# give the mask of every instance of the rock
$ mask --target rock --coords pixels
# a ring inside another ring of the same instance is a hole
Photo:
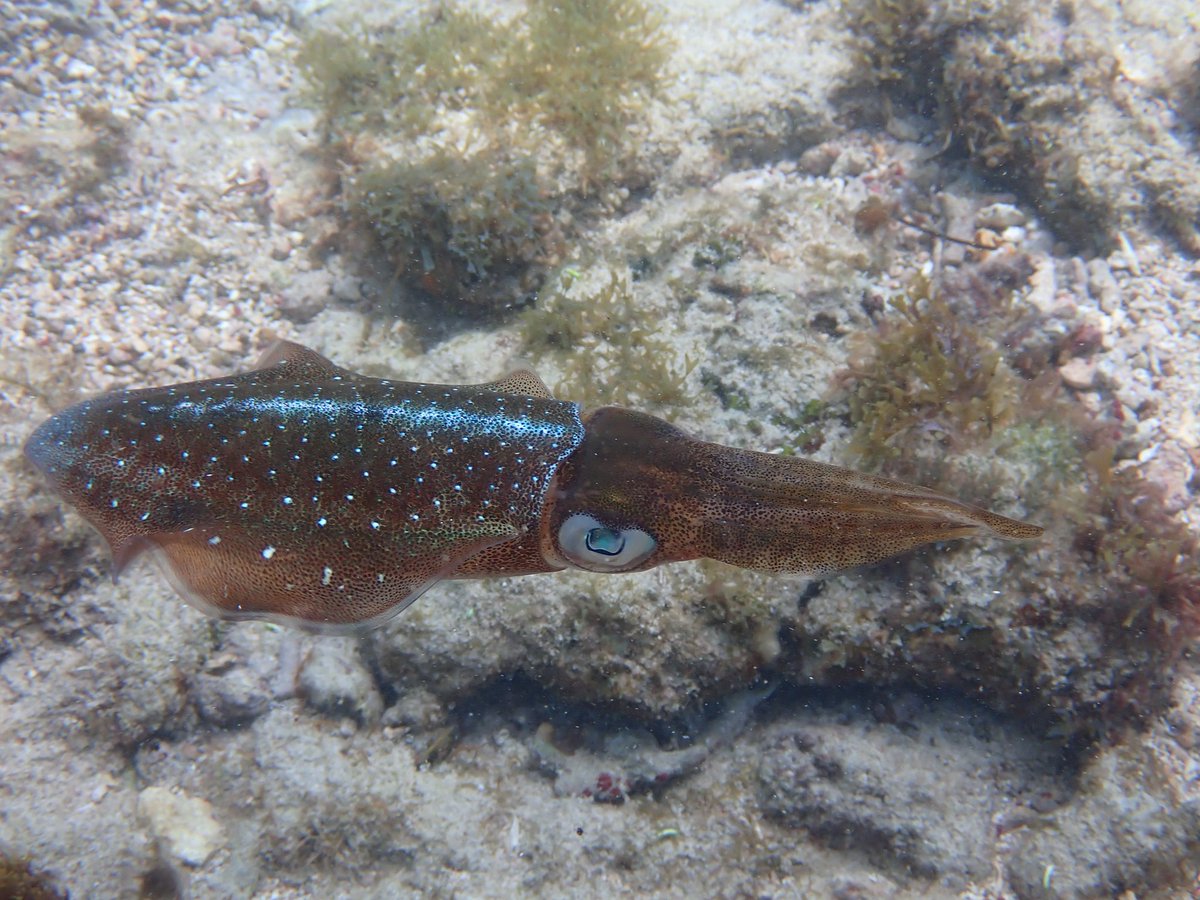
[[[806,832],[826,845],[865,858],[891,876],[929,878],[956,890],[989,875],[997,846],[996,814],[1013,807],[1015,796],[1035,796],[1049,784],[1050,772],[1039,763],[988,739],[988,722],[967,709],[924,709],[913,711],[907,725],[871,727],[835,718],[798,728],[789,725],[763,746],[758,772],[760,807],[769,819]],[[1014,781],[1009,773],[1023,773]]]
[[[1087,263],[1088,291],[1105,313],[1111,314],[1121,307],[1121,293],[1120,288],[1107,262],[1101,258],[1095,258]]]
[[[1196,473],[1191,456],[1181,444],[1174,441],[1166,441],[1158,447],[1158,451],[1146,462],[1144,471],[1146,479],[1161,490],[1164,509],[1170,513],[1177,513],[1188,507],[1192,497],[1189,486]]]
[[[1033,306],[1046,313],[1051,313],[1056,303],[1057,287],[1057,280],[1053,261],[1048,258],[1038,259],[1035,265],[1035,270],[1029,280],[1030,288],[1027,297],[1028,302]]]
[[[811,175],[826,175],[841,153],[841,147],[834,141],[828,141],[809,148],[801,154],[798,161],[800,170]]]
[[[371,674],[363,663],[354,640],[339,640],[325,638],[314,643],[303,663],[299,678],[299,692],[309,706],[328,715],[349,717],[362,724],[378,722],[383,709],[383,701]]]
[[[1011,227],[1024,225],[1027,220],[1025,214],[1019,209],[1011,204],[1005,203],[995,203],[981,209],[975,218],[977,226],[1001,231]]]
[[[446,705],[427,689],[415,687],[403,692],[382,716],[381,723],[385,726],[400,726],[423,731],[430,731],[444,727],[448,711]]]
[[[733,158],[759,164],[770,161],[798,157],[807,150],[829,139],[835,130],[827,112],[822,105],[805,96],[792,96],[786,104],[738,113],[730,121],[723,123],[720,132],[722,149]]]
[[[245,667],[235,666],[218,674],[201,673],[195,677],[192,687],[192,692],[200,717],[207,723],[224,728],[235,727],[246,724],[269,710],[271,696],[268,688],[259,677]]]
[[[148,820],[151,832],[165,844],[169,853],[186,864],[195,867],[202,866],[224,843],[222,828],[213,816],[210,804],[205,800],[158,786],[151,786],[140,792],[138,799],[138,812]]]
[[[329,304],[332,298],[333,275],[324,270],[312,270],[314,271],[296,273],[289,284],[280,293],[280,311],[294,321],[300,322],[309,320]]]
[[[76,58],[71,60],[66,67],[64,73],[65,77],[71,80],[77,80],[82,81],[91,79],[95,77],[96,71],[95,67],[84,61]]]
[[[1170,776],[1171,766],[1153,740],[1139,740],[1104,751],[1091,761],[1080,778],[1080,797],[1038,828],[1021,829],[1007,864],[1008,880],[1019,898],[1077,898],[1121,895],[1122,890],[1138,894],[1163,890],[1185,871],[1195,872],[1200,863],[1200,797],[1194,787],[1182,789],[1178,779]]]
[[[1077,390],[1088,390],[1095,386],[1097,366],[1094,359],[1077,357],[1060,366],[1058,370],[1060,375],[1067,386]]]

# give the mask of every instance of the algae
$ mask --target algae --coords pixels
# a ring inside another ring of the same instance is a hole
[[[661,17],[637,0],[529,0],[527,32],[511,47],[488,100],[490,116],[498,120],[513,115],[554,134],[584,155],[583,177],[586,186],[598,178],[615,174],[615,166],[628,148],[628,128],[631,121],[661,84],[669,50],[662,28]]]
[[[842,11],[852,34],[852,72],[846,80],[849,95],[876,92],[864,105],[874,106],[876,119],[892,120],[897,113],[926,118],[946,158],[962,158],[997,187],[1015,192],[1032,205],[1059,238],[1077,252],[1103,255],[1115,246],[1120,230],[1152,209],[1155,224],[1166,229],[1189,253],[1200,253],[1200,190],[1196,189],[1194,149],[1147,111],[1155,101],[1137,97],[1122,86],[1122,72],[1110,49],[1089,32],[1075,28],[1070,6],[1044,7],[1008,0],[971,5],[944,0],[853,0]],[[1188,120],[1191,96],[1185,75],[1173,98],[1179,119]]]
[[[963,497],[1020,497],[1025,516],[1051,526],[1042,542],[1045,554],[1026,551],[1008,560],[1017,587],[1009,627],[1036,631],[1037,641],[1078,642],[1090,676],[1080,679],[1057,670],[1053,654],[1003,663],[1034,673],[1053,734],[1078,744],[1118,735],[1168,703],[1173,664],[1200,630],[1200,578],[1193,569],[1200,543],[1183,520],[1169,511],[1161,487],[1145,478],[1131,459],[1126,423],[1105,404],[1093,412],[1064,389],[1058,369],[1065,359],[1097,349],[1078,328],[1066,331],[1055,348],[1026,347],[1021,335],[1037,334],[1013,284],[987,285],[969,268],[937,282],[916,275],[905,292],[889,299],[873,328],[856,336],[849,368],[838,376],[854,431],[850,449],[866,466]],[[981,642],[976,659],[1001,652],[994,629],[947,630],[945,610],[905,610],[888,627],[904,629],[902,659],[889,662],[926,673],[950,663],[967,682],[987,683],[989,675],[958,656],[971,641]],[[911,629],[932,619],[941,623],[937,632]],[[846,667],[861,665],[856,651],[847,653]]]
[[[482,17],[449,4],[439,6],[408,27],[393,27],[369,35],[352,29],[313,33],[297,58],[321,112],[330,171],[345,188],[342,208],[351,227],[365,232],[403,283],[432,297],[475,309],[501,308],[527,301],[557,260],[577,214],[598,202],[597,189],[603,181],[616,184],[633,177],[634,122],[661,86],[669,50],[658,16],[638,0],[530,0],[527,15],[511,23]]]
[[[68,895],[56,889],[46,877],[36,871],[31,863],[26,860],[18,859],[3,854],[0,858],[0,897],[9,898],[13,900],[64,900]]]
[[[352,207],[373,235],[400,277],[435,296],[459,301],[486,302],[505,277],[514,281],[517,294],[526,295],[538,286],[531,266],[544,262],[554,252],[551,205],[541,189],[532,160],[491,151],[467,157],[450,148],[439,148],[433,155],[416,162],[393,162],[383,166],[365,168],[353,181],[349,194]]]
[[[697,362],[686,355],[682,360],[671,343],[662,336],[662,321],[655,312],[638,304],[626,278],[615,270],[609,270],[607,283],[591,291],[575,291],[572,277],[561,278],[554,288],[540,295],[537,306],[524,312],[519,326],[525,351],[537,357],[552,356],[565,374],[556,391],[588,408],[609,404],[632,406],[648,403],[658,408],[687,405],[691,400],[685,384]]]
[[[855,428],[850,450],[870,467],[908,456],[933,439],[939,447],[962,451],[983,442],[1013,421],[1020,402],[1020,384],[995,340],[953,309],[948,298],[927,277],[915,276],[907,292],[888,299],[889,312],[866,341],[859,341],[851,358],[849,371],[842,376],[850,385],[848,398],[851,422]]]

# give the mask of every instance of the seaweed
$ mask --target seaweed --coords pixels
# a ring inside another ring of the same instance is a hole
[[[565,143],[584,154],[584,186],[603,176],[613,175],[613,168],[628,146],[628,126],[647,98],[659,90],[669,47],[661,32],[662,19],[637,0],[530,0],[526,35],[511,48],[502,73],[488,99],[490,116],[497,119],[512,115],[557,134]]]
[[[745,392],[727,383],[716,374],[707,369],[702,369],[700,375],[701,385],[715,395],[721,405],[722,409],[746,412],[750,410],[751,404]]]
[[[447,5],[424,17],[415,27],[405,30],[391,28],[372,34],[352,30],[316,31],[307,38],[296,59],[309,87],[311,99],[321,111],[327,134],[350,134],[366,129],[383,129],[391,133],[413,137],[429,129],[440,106],[460,108],[479,101],[483,84],[497,76],[495,59],[514,38],[506,27],[473,13]]]
[[[844,5],[845,19],[853,36],[852,59],[855,80],[882,91],[891,99],[926,115],[935,115],[938,111],[945,62],[958,36],[963,30],[979,23],[986,15],[984,9],[960,18],[932,0],[859,0]]]
[[[1026,198],[1055,233],[1078,250],[1101,252],[1109,247],[1118,222],[1115,199],[1086,175],[1079,152],[1062,140],[1064,131],[1082,111],[1084,103],[1074,73],[1088,62],[1067,49],[1059,54],[1028,46],[1024,38],[974,34],[958,39],[943,73],[941,117],[949,136],[979,170],[1001,187],[1014,190]]]
[[[501,308],[522,303],[541,283],[570,230],[573,214],[595,196],[600,179],[620,179],[630,174],[631,124],[660,86],[668,49],[659,18],[638,0],[531,0],[527,16],[509,25],[444,3],[407,27],[395,27],[368,34],[348,29],[312,34],[297,58],[322,114],[330,169],[344,187],[344,208],[352,227],[366,232],[403,282],[435,298],[478,308]]]
[[[829,412],[829,404],[823,400],[811,399],[801,406],[796,413],[775,412],[771,417],[772,423],[790,433],[790,441],[781,448],[780,453],[785,456],[810,455],[817,451],[824,445],[825,435],[822,423]]]
[[[653,312],[638,305],[626,279],[615,270],[609,272],[607,284],[589,292],[572,292],[572,279],[560,280],[552,291],[542,294],[537,306],[524,312],[520,325],[524,350],[536,356],[556,355],[565,375],[557,391],[580,402],[586,408],[609,404],[632,406],[645,402],[660,407],[685,405],[691,401],[685,384],[697,362],[685,356],[681,361],[672,345],[661,337],[661,320]]]
[[[742,257],[744,250],[744,242],[735,234],[722,234],[712,236],[703,242],[693,253],[692,263],[695,268],[707,268],[718,270]]]
[[[933,441],[939,451],[948,447],[959,452],[981,443],[1013,421],[1021,399],[1020,384],[996,341],[954,310],[946,294],[924,276],[916,276],[906,292],[887,301],[891,315],[885,315],[867,340],[858,342],[842,381],[849,385],[850,420],[855,429],[850,450],[870,467],[912,455]]]
[[[511,279],[519,296],[536,290],[544,274],[538,266],[554,253],[553,215],[531,160],[488,151],[467,157],[449,148],[440,148],[434,154],[418,162],[399,162],[365,169],[350,186],[351,206],[365,227],[369,229],[400,277],[437,297],[466,302],[488,302],[501,279]]]
[[[1017,284],[998,277],[1008,272],[1020,280],[1020,267],[984,263],[935,282],[917,275],[906,290],[886,303],[874,327],[857,337],[850,367],[838,375],[854,431],[850,448],[866,466],[961,496],[1020,496],[1027,516],[1052,526],[1044,539],[1046,557],[1030,552],[1009,560],[1018,592],[1029,596],[1012,611],[1011,627],[1033,629],[1030,659],[1016,663],[1043,686],[1038,715],[1049,715],[1056,735],[1081,744],[1118,733],[1168,704],[1174,663],[1200,631],[1200,540],[1166,503],[1163,488],[1143,475],[1118,403],[1080,404],[1064,388],[1057,368],[1067,358],[1096,351],[1084,328],[1072,329],[1053,348],[1029,348],[1036,331],[1016,296]],[[1088,678],[1072,677],[1049,647],[1068,641],[1089,647],[1073,668],[1087,667]],[[985,685],[990,675],[958,655],[965,647],[957,638],[946,659],[970,685]],[[905,643],[906,662],[920,673],[930,669],[921,654],[938,651],[927,635]]]
[[[853,36],[851,94],[869,87],[878,118],[891,119],[897,112],[919,114],[932,122],[945,157],[963,159],[998,188],[1015,192],[1033,207],[1058,238],[1080,253],[1103,254],[1110,251],[1123,220],[1151,210],[1157,220],[1189,253],[1200,254],[1200,192],[1191,176],[1193,150],[1136,112],[1129,100],[1114,95],[1112,85],[1121,73],[1104,48],[1095,47],[1085,29],[1073,29],[1069,10],[1060,7],[1052,12],[999,0],[983,4],[960,4],[930,0],[858,0],[844,7]],[[1194,92],[1185,73],[1172,93],[1181,121],[1194,114]],[[864,207],[855,221],[867,232],[879,223],[879,208]],[[1115,143],[1106,129],[1129,116],[1136,122]]]
[[[1055,45],[1018,5],[1001,0],[980,4],[937,3],[932,0],[860,0],[846,5],[845,15],[855,37],[852,87],[876,88],[886,99],[885,116],[891,116],[894,105],[935,121],[943,148],[968,160],[978,171],[1003,189],[1015,191],[1032,204],[1057,236],[1080,251],[1101,252],[1110,246],[1117,223],[1117,200],[1112,191],[1084,173],[1084,160],[1075,143],[1064,138],[1072,133],[1088,99],[1083,80],[1095,65],[1072,40]]]
[[[297,55],[296,64],[307,81],[309,98],[321,111],[326,131],[377,121],[390,103],[398,99],[392,84],[392,71],[382,62],[379,41],[345,31],[318,31],[309,36]]]
[[[64,900],[68,895],[56,889],[46,876],[37,872],[28,860],[16,858],[4,854],[0,856],[0,897],[16,900]]]

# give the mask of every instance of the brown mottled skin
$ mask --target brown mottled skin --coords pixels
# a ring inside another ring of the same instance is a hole
[[[809,460],[731,448],[691,438],[674,426],[648,415],[616,407],[604,407],[586,416],[584,444],[562,465],[557,478],[558,494],[548,505],[543,534],[555,534],[564,519],[576,511],[604,512],[610,520],[643,528],[657,537],[658,549],[634,570],[703,557],[761,571],[823,574],[878,561],[927,543],[961,537],[983,531],[1014,540],[1038,538],[1044,529],[975,508],[920,487]]]
[[[555,400],[533,373],[521,371],[491,385],[461,386],[413,384],[359,376],[298,345],[283,342],[253,371],[221,379],[114,394],[76,405],[44,422],[27,441],[26,455],[101,533],[112,548],[117,572],[142,550],[156,550],[174,584],[189,601],[221,618],[267,618],[317,631],[344,632],[385,622],[440,579],[531,574],[575,567],[622,573],[701,556],[771,572],[827,573],[877,561],[925,543],[987,532],[1009,539],[1035,539],[1043,529],[962,504],[922,488],[809,461],[729,448],[697,440],[652,416],[609,406],[581,416],[577,403]]]

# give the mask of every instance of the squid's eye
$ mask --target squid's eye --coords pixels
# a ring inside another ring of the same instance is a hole
[[[579,513],[568,517],[560,527],[558,534],[559,549],[568,560],[583,569],[599,572],[616,572],[629,570],[647,559],[656,549],[657,541],[645,531],[635,528],[615,528],[607,526],[592,516]]]

